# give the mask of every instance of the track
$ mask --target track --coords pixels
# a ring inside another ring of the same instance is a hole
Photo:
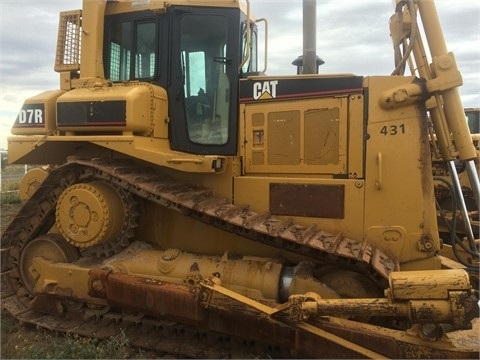
[[[322,357],[339,357],[338,353],[328,353],[328,341],[319,349],[318,336],[281,321],[273,320],[262,314],[225,298],[220,297],[204,311],[208,313],[208,322],[200,321],[192,325],[187,325],[134,313],[126,314],[113,307],[106,307],[100,309],[73,304],[58,311],[61,317],[42,314],[33,309],[41,309],[51,313],[52,309],[45,309],[45,304],[56,304],[56,299],[42,299],[44,295],[33,298],[22,282],[19,274],[20,250],[33,239],[48,232],[54,223],[56,203],[64,190],[73,184],[95,180],[103,180],[131,194],[174,210],[213,226],[265,244],[304,255],[320,263],[340,265],[364,274],[379,284],[383,284],[389,273],[398,268],[397,262],[367,243],[346,238],[339,234],[329,234],[313,227],[308,228],[264,214],[258,214],[246,208],[228,204],[226,200],[212,196],[210,190],[178,183],[174,180],[128,161],[107,159],[96,159],[89,161],[71,158],[68,163],[52,170],[47,178],[23,207],[2,236],[2,306],[19,320],[59,332],[71,332],[86,336],[106,338],[125,331],[131,345],[167,352],[185,357],[215,358],[257,356],[286,357],[303,356]],[[346,350],[342,357],[358,357],[358,352]],[[227,323],[244,323],[244,327]],[[232,312],[232,308],[238,307],[238,311]]]

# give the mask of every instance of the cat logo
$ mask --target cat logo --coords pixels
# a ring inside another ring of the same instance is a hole
[[[276,90],[278,82],[278,80],[271,80],[273,81],[255,82],[253,85],[253,98],[256,100],[261,100],[272,99],[276,98]]]

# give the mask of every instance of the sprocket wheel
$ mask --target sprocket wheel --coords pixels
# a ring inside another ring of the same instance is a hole
[[[131,240],[135,234],[135,230],[138,225],[137,220],[139,213],[138,208],[139,204],[133,195],[121,189],[117,189],[118,192],[122,200],[125,215],[124,218],[123,225],[117,237],[85,249],[80,249],[82,256],[94,256],[98,258],[111,256],[120,252],[129,245]]]
[[[137,226],[136,219],[138,215],[137,204],[132,195],[120,188],[115,188],[110,184],[100,180],[91,182],[75,184],[67,188],[60,197],[56,209],[56,225],[60,232],[69,243],[80,249],[83,256],[94,256],[99,257],[110,256],[119,252],[129,245],[130,240],[134,235],[134,230]]]

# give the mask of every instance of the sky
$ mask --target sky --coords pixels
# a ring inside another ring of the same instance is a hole
[[[6,137],[24,100],[43,91],[59,88],[59,75],[53,71],[59,11],[81,9],[81,0],[0,0],[0,148],[6,148]],[[393,69],[393,49],[389,34],[388,22],[394,11],[393,0],[317,0],[317,53],[326,63],[319,68],[321,74],[351,73],[358,75],[389,75]],[[459,90],[464,107],[480,107],[480,2],[476,0],[436,0],[437,8],[448,50],[454,53],[464,84]],[[251,0],[251,8],[254,16],[268,19],[268,75],[287,75],[296,73],[296,68],[290,63],[303,52],[302,21],[303,13],[301,0]]]

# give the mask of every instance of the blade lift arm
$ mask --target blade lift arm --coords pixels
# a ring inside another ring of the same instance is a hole
[[[430,134],[432,144],[443,160],[447,163],[451,177],[452,182],[464,221],[466,233],[472,251],[479,253],[478,245],[475,240],[467,209],[462,192],[459,178],[454,162],[457,158],[465,162],[466,169],[471,187],[477,206],[480,206],[480,183],[476,164],[479,160],[465,116],[464,110],[458,89],[463,83],[462,77],[458,68],[453,53],[447,51],[434,0],[396,0],[396,12],[390,20],[390,30],[395,52],[395,59],[396,67],[392,75],[402,75],[407,63],[412,73],[421,79],[413,84],[388,91],[381,100],[383,107],[388,108],[399,106],[424,99],[435,132]],[[418,19],[420,19],[423,26],[423,33],[430,53],[431,63],[426,52]]]
[[[370,358],[383,358],[385,356],[314,325],[321,323],[321,319],[341,317],[378,317],[407,318],[412,327],[406,332],[411,339],[405,341],[434,343],[440,340],[445,340],[445,331],[469,329],[472,327],[471,320],[478,316],[478,305],[472,291],[467,273],[463,270],[440,270],[435,272],[429,271],[393,272],[389,279],[390,287],[385,291],[386,298],[348,299],[323,299],[317,294],[312,292],[304,294],[291,295],[286,303],[274,306],[266,305],[221,286],[221,280],[215,276],[201,282],[201,287],[197,297],[204,308],[214,301],[214,293],[219,293],[264,313],[275,319],[289,324],[346,348],[356,351],[360,355]],[[377,335],[373,329],[373,336],[386,336],[398,337],[399,331],[376,326],[372,328],[380,330]]]

